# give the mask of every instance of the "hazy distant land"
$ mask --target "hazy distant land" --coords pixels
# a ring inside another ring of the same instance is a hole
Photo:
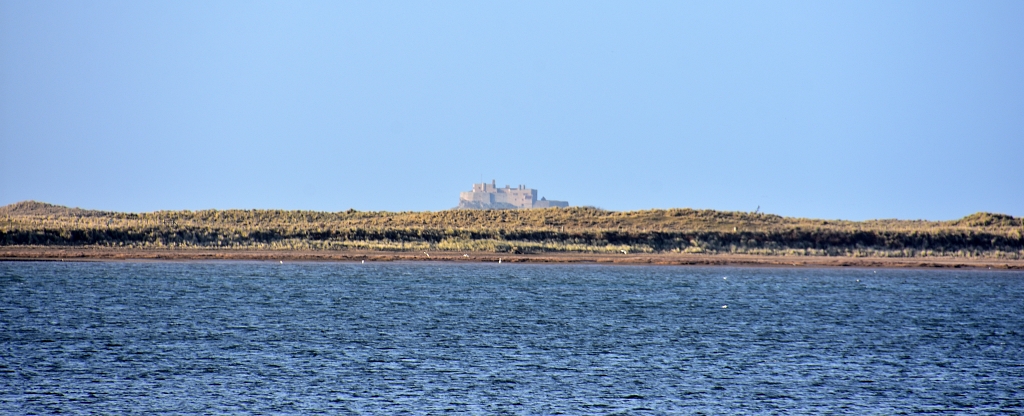
[[[380,260],[429,260],[652,263],[657,264],[731,264],[853,266],[975,267],[1024,268],[1024,219],[1001,214],[976,213],[954,221],[889,220],[853,221],[804,219],[757,213],[680,209],[617,212],[578,207],[523,210],[456,210],[432,212],[335,212],[260,210],[165,211],[134,213],[94,211],[27,201],[0,207],[0,258],[195,259]]]

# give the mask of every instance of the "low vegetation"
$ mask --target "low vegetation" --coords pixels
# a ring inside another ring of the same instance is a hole
[[[651,210],[620,212],[580,207],[527,210],[456,210],[433,212],[335,212],[260,210],[161,211],[146,213],[103,212],[28,201],[0,207],[0,246],[91,246],[132,248],[277,249],[340,250],[344,249],[465,251],[527,253],[548,252],[625,253],[737,253],[775,255],[918,257],[925,256],[983,257],[1024,259],[1024,219],[1001,214],[977,213],[954,221],[888,220],[852,221],[791,218],[770,214],[686,209]]]

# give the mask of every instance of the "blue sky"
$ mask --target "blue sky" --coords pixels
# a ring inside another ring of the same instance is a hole
[[[1024,217],[1024,1],[892,2],[224,2],[49,2],[0,0],[0,205],[30,199],[86,208],[117,210],[264,208],[327,210],[443,210],[457,205],[457,193],[482,180],[537,188],[544,197],[615,210],[683,207],[766,212],[789,216],[855,219],[952,219],[982,210]]]

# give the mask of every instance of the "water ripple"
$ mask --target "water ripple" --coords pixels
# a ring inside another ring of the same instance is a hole
[[[273,263],[220,262],[168,263],[52,263],[0,262],[0,413],[368,413],[657,414],[680,413],[1023,413],[1024,405],[1024,274],[1011,272],[887,270],[789,269],[516,265]]]

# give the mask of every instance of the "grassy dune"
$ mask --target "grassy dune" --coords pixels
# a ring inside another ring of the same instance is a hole
[[[568,252],[587,253],[678,253],[788,255],[797,256],[915,257],[930,256],[1024,259],[1024,219],[1000,214],[978,213],[953,221],[888,220],[852,221],[791,218],[768,214],[684,209],[614,212],[591,208],[474,211],[458,210],[431,212],[335,212],[258,210],[161,211],[146,213],[126,213],[85,210],[29,201],[0,207],[0,246],[87,246],[132,248],[329,250],[364,249],[396,251],[431,250],[512,253]]]

